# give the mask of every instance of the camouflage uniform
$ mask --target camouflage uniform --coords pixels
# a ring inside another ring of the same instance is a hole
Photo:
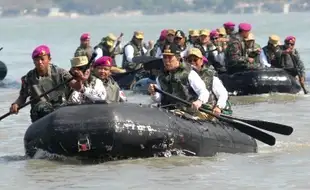
[[[197,100],[198,96],[197,95],[194,91],[189,85],[188,76],[190,72],[190,69],[182,66],[175,71],[173,72],[162,72],[158,77],[158,81],[162,90],[171,94],[175,96],[190,102]],[[167,96],[163,96],[161,100],[161,104],[162,106],[173,105],[177,104],[179,102],[174,99]]]
[[[254,47],[247,48],[246,51],[246,56],[254,59],[255,60],[253,64],[257,65],[257,66],[261,65],[260,60],[260,56],[261,46],[259,44],[255,43],[254,42]]]
[[[280,64],[279,62],[278,68],[282,68],[286,70],[288,72],[294,77],[298,75],[298,73],[302,76],[300,77],[305,77],[305,70],[304,63],[301,61],[299,53],[296,49],[293,49],[292,53],[288,54],[289,53],[284,53],[282,52],[286,50],[286,48],[283,44],[280,48],[280,51],[281,55],[280,60]],[[295,66],[296,64],[296,68],[295,70]]]
[[[256,64],[251,63],[248,61],[248,57],[246,51],[245,43],[241,36],[240,35],[236,35],[234,38],[233,37],[229,43],[228,42],[228,47],[227,47],[225,56],[226,60],[226,67],[228,72],[231,73],[240,72],[245,70],[254,69],[255,69],[259,66]]]
[[[93,51],[91,46],[89,46],[86,48],[79,46],[76,50],[74,54],[74,57],[83,56],[87,56],[88,58],[89,61],[92,55]]]
[[[20,106],[25,103],[27,98],[33,99],[37,97],[43,93],[53,88],[67,80],[71,78],[71,76],[69,72],[56,66],[51,64],[49,68],[48,75],[43,77],[38,76],[36,69],[29,71],[26,75],[21,78],[22,82],[22,86],[21,87],[19,96],[15,103]],[[32,122],[33,122],[50,113],[57,107],[61,105],[65,99],[66,95],[69,91],[69,87],[67,85],[63,85],[57,89],[31,104],[31,108],[30,115]]]

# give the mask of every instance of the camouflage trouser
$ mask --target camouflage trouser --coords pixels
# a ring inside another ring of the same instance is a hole
[[[37,120],[54,111],[53,105],[48,102],[45,102],[41,101],[39,102],[31,108],[30,113],[31,121],[34,122]]]

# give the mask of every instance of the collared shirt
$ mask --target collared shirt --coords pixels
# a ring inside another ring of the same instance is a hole
[[[208,90],[207,91],[206,86],[204,82],[197,73],[196,71],[192,70],[191,70],[188,76],[188,80],[190,85],[194,91],[198,96],[198,99],[202,101],[202,103],[207,103],[210,94]],[[153,101],[160,102],[161,100],[161,93],[157,92],[152,96]],[[157,76],[156,81],[156,87],[160,89],[161,89],[160,84]]]

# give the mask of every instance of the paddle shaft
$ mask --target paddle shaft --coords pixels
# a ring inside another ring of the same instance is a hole
[[[55,87],[49,90],[34,98],[30,100],[24,104],[20,105],[18,109],[19,110],[27,106],[32,103],[33,103],[43,97],[57,89],[66,84],[70,82],[74,79],[74,77],[70,77],[72,78],[68,79],[62,83],[59,84]],[[92,56],[88,63],[88,67],[85,68],[84,73],[90,66],[90,65],[96,56],[97,54],[94,52],[92,55]],[[5,114],[0,117],[0,121],[5,118],[9,116],[10,114],[11,116],[11,112],[9,112]]]
[[[114,53],[120,44],[121,42],[119,39],[124,35],[122,32],[118,38],[118,40],[114,48],[112,49],[111,54],[112,55],[114,55]]]
[[[261,129],[276,133],[283,135],[291,135],[293,131],[293,128],[289,126],[283,124],[275,123],[267,121],[259,120],[253,120],[249,119],[241,118],[234,117],[229,115],[221,114],[220,116],[228,119],[232,119],[241,121],[254,126]],[[183,100],[178,98],[178,100],[183,101]],[[176,96],[175,98],[177,98]]]
[[[256,127],[249,124],[239,120],[234,119],[230,119],[223,117],[219,116],[215,114],[211,111],[201,108],[198,109],[203,112],[204,112],[213,116],[223,121],[228,123],[232,123],[234,126],[236,128],[242,132],[258,140],[271,146],[273,146],[274,145],[276,140],[275,139],[274,137],[255,128]],[[157,88],[154,90],[162,94],[170,97],[186,105],[191,106],[192,104],[182,99],[172,95]]]

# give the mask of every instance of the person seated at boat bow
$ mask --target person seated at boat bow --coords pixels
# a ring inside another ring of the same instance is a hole
[[[203,58],[204,58],[201,52],[198,48],[191,48],[188,52],[186,59],[186,60],[199,75],[204,82],[206,86],[206,87],[210,93],[210,95],[207,103],[211,105],[211,109],[212,108],[214,113],[219,114],[223,112],[222,110],[227,110],[225,111],[231,114],[230,102],[229,104],[228,99],[228,93],[222,82],[218,77],[214,76],[214,72],[207,67],[205,66]]]
[[[77,90],[81,89],[80,83],[77,81],[80,79],[73,80],[67,84],[63,83],[72,77],[69,72],[51,63],[51,56],[50,49],[45,45],[40,45],[33,50],[32,57],[35,67],[35,68],[29,71],[26,75],[21,78],[22,83],[18,99],[12,104],[10,108],[10,112],[17,114],[20,106],[24,104],[29,96],[31,100],[32,99],[36,99],[40,95],[47,91],[48,91],[61,84],[65,84],[61,86],[40,99],[32,103],[30,113],[31,121],[33,122],[39,119],[52,112],[56,108],[60,106],[64,102],[70,87]]]
[[[76,104],[88,103],[98,101],[103,101],[106,99],[107,93],[105,88],[103,84],[99,79],[95,77],[90,75],[90,69],[84,67],[88,67],[88,61],[86,56],[79,56],[71,59],[71,66],[70,73],[74,76],[78,76],[76,77],[80,80],[77,81],[80,82],[81,89],[73,91],[71,95],[68,100],[69,103],[78,103]]]
[[[155,92],[155,87],[187,101],[192,102],[192,107],[195,109],[199,109],[203,104],[207,103],[209,97],[209,93],[204,82],[197,73],[189,67],[185,67],[180,61],[181,57],[179,48],[174,44],[169,45],[171,46],[167,46],[163,53],[164,70],[162,71],[156,79],[156,84],[150,84],[148,90],[153,100],[161,104],[161,106],[170,107],[174,106],[179,103],[174,100],[174,99],[164,96],[158,92]]]
[[[284,45],[280,46],[281,50],[281,55],[280,62],[279,66],[287,71],[288,73],[297,78],[300,76],[302,85],[304,85],[305,79],[305,69],[304,64],[301,59],[299,53],[295,47],[296,39],[294,36],[287,36],[284,41]]]
[[[107,56],[103,56],[95,61],[93,65],[92,64],[93,72],[94,76],[101,80],[106,90],[107,94],[106,99],[105,99],[107,103],[116,102],[122,102],[127,101],[127,99],[124,93],[120,88],[116,81],[111,77],[112,59],[111,57]]]

